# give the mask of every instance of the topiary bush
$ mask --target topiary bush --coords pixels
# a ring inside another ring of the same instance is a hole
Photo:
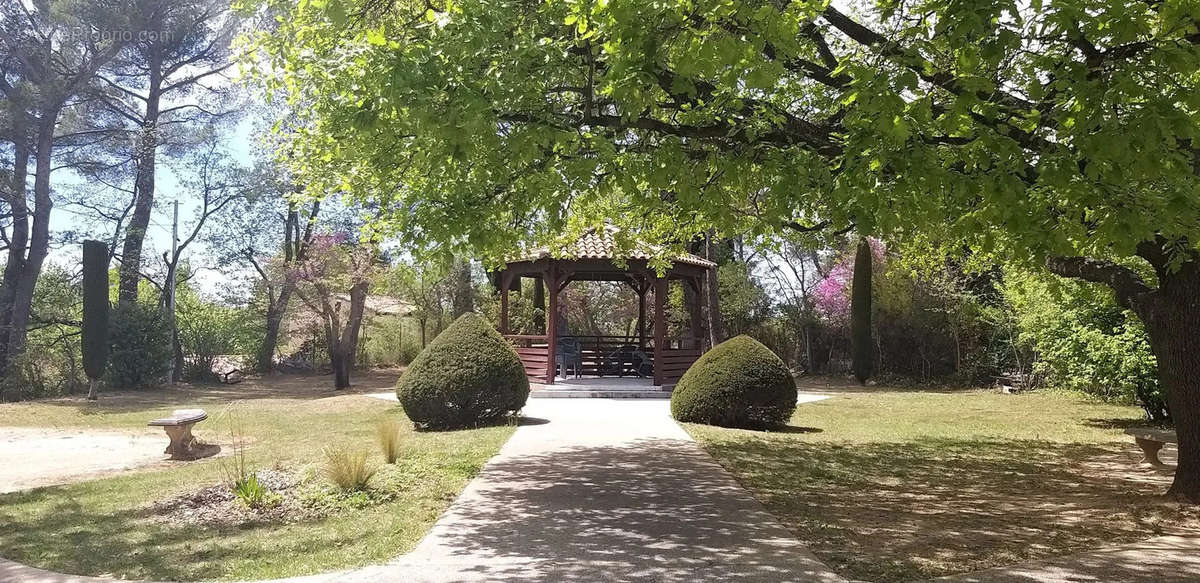
[[[793,377],[782,360],[761,343],[743,334],[721,343],[700,357],[686,372],[676,386],[671,398],[672,417],[680,421],[739,428],[764,428],[784,424],[793,413],[796,405],[797,391]]]
[[[396,392],[407,416],[420,428],[443,429],[471,427],[501,418],[522,408],[529,396],[529,384],[517,353],[486,319],[475,313],[467,313],[460,317],[431,342],[416,358],[398,382]]]
[[[109,258],[107,246],[103,242],[92,240],[83,241],[83,267],[82,288],[83,294],[81,336],[81,352],[83,368],[89,380],[89,388],[88,399],[96,399],[97,382],[103,377],[108,355],[108,335],[110,304],[108,270]]]

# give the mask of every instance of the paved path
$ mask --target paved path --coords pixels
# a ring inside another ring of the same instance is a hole
[[[384,565],[290,580],[294,583],[344,583],[559,582],[563,583],[652,582],[844,582],[820,563],[670,419],[666,400],[611,400],[533,399],[524,412],[529,417],[412,552]],[[62,577],[0,560],[0,581],[43,583],[92,582],[100,579]]]
[[[401,559],[419,572],[456,574],[441,580],[517,581],[839,581],[754,500],[668,416],[668,401],[533,399],[525,411],[532,424],[521,427],[413,552]]]

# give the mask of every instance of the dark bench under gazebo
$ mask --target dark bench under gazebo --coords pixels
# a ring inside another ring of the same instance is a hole
[[[492,276],[498,290],[520,291],[522,277],[534,280],[534,305],[545,307],[545,328],[542,334],[510,334],[508,293],[501,293],[500,332],[514,344],[531,381],[553,385],[555,380],[557,352],[561,338],[568,337],[581,348],[578,360],[581,375],[616,376],[624,374],[629,362],[614,361],[613,355],[635,353],[639,359],[650,359],[647,368],[653,367],[653,385],[660,387],[673,385],[703,352],[701,302],[704,278],[716,265],[696,255],[684,254],[671,260],[665,272],[660,275],[649,262],[661,249],[642,243],[620,258],[615,257],[614,227],[591,229],[565,248],[563,258],[552,257],[548,249],[535,250],[525,257],[512,260]],[[626,283],[637,294],[639,311],[634,336],[585,336],[560,333],[557,323],[560,306],[559,295],[573,281],[608,281]],[[667,336],[665,301],[672,281],[690,287],[694,301],[688,306],[691,333],[671,340]],[[648,337],[646,296],[653,297],[651,335]]]

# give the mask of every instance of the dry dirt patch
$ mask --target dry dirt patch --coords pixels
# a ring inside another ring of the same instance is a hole
[[[67,483],[125,471],[161,461],[166,458],[163,452],[169,439],[160,431],[129,432],[19,427],[0,427],[0,465],[4,470],[0,475],[0,493],[17,491],[42,486]]]

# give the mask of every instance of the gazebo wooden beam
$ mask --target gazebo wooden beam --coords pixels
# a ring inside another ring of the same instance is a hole
[[[557,291],[560,293],[565,290],[566,286],[574,280],[575,276],[575,271],[566,270],[559,274],[560,280],[557,285]]]

